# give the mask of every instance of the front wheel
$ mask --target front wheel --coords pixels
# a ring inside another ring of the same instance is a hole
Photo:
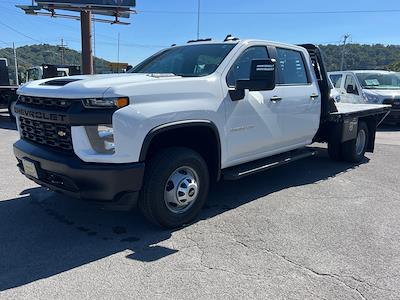
[[[358,130],[356,139],[351,140],[342,144],[342,154],[345,161],[358,163],[362,161],[365,155],[368,143],[369,132],[367,124],[364,122],[360,122],[358,125]]]
[[[196,152],[190,149],[184,148],[168,148],[155,155],[150,161],[147,167],[144,182],[144,186],[139,203],[139,208],[147,219],[157,225],[168,228],[175,228],[190,223],[197,216],[207,199],[210,179],[207,165],[203,158]]]

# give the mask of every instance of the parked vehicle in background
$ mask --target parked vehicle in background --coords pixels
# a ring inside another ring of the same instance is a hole
[[[36,66],[31,68],[27,70],[25,77],[27,82],[44,79],[50,78],[70,76],[76,75],[80,75],[81,71],[80,66],[72,65],[59,65],[47,64],[43,64],[40,66]]]
[[[149,220],[163,227],[178,227],[192,221],[204,205],[211,183],[221,179],[235,180],[316,154],[316,150],[307,146],[315,142],[326,142],[332,159],[356,162],[362,161],[366,152],[374,152],[376,127],[389,111],[390,105],[357,105],[333,102],[330,96],[331,88],[319,48],[313,45],[298,46],[259,40],[238,40],[228,36],[224,42],[197,41],[163,50],[131,69],[131,73],[81,76],[35,81],[20,88],[16,112],[21,139],[14,144],[14,152],[21,172],[30,179],[50,189],[83,199],[93,199],[116,206],[132,207],[135,203]]]
[[[3,58],[0,58],[0,108],[7,108],[9,112],[11,118],[14,119],[15,117],[13,112],[17,97],[16,90],[17,92],[18,86],[16,85],[11,85],[10,83],[7,59]]]
[[[336,102],[336,103],[341,102],[341,95],[339,91],[335,88],[333,83],[330,78],[329,76],[328,78],[329,82],[330,94],[330,98]]]
[[[385,104],[392,105],[391,113],[389,115],[385,120],[386,123],[396,123],[400,125],[400,73],[387,71],[366,70],[364,71],[354,71],[330,72],[329,76],[335,87],[341,95],[341,102],[354,103]]]
[[[28,82],[36,80],[46,79],[59,77],[63,77],[75,75],[80,75],[81,71],[80,66],[70,65],[62,65],[42,64],[44,65],[33,67],[28,69],[25,75],[25,81]],[[14,108],[17,101],[17,94],[16,92],[19,86],[10,84],[9,74],[8,67],[8,61],[4,58],[0,58],[0,108],[7,108],[11,119],[15,120]]]

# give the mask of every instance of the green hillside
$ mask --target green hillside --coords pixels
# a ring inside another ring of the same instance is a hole
[[[61,64],[61,51],[60,47],[46,44],[42,44],[40,45],[33,45],[20,47],[16,49],[20,76],[29,68],[33,66],[38,66],[44,64]],[[73,65],[80,65],[80,52],[66,48],[64,51],[64,64]],[[15,79],[13,51],[12,48],[2,48],[0,51],[0,58],[7,58],[10,66],[10,78]],[[110,72],[108,65],[108,61],[99,58],[95,58],[96,73],[105,73]]]
[[[391,45],[387,46],[378,44],[374,45],[369,45],[351,44],[346,47],[345,69],[384,69],[400,71],[400,45]],[[18,59],[20,76],[25,73],[26,69],[30,67],[40,65],[44,63],[51,64],[61,64],[61,49],[57,46],[45,44],[40,45],[35,45],[25,46],[17,48],[17,55]],[[343,46],[334,45],[321,45],[325,58],[328,70],[331,71],[340,70],[340,65]],[[64,54],[64,64],[80,65],[80,52],[66,48]],[[110,72],[108,65],[108,61],[100,58],[95,58],[96,73],[106,73]],[[0,58],[6,57],[11,67],[14,63],[12,48],[4,48],[0,50]],[[15,78],[14,73],[14,68],[10,67],[10,78]]]
[[[345,62],[344,69],[350,70],[353,69],[396,69],[396,62],[397,64],[397,70],[399,70],[400,60],[400,45],[391,45],[387,46],[379,44],[373,45],[350,44],[346,46],[345,54]],[[325,61],[329,71],[333,71],[340,70],[341,57],[342,53],[342,46],[334,45],[325,45],[321,47],[325,56]]]

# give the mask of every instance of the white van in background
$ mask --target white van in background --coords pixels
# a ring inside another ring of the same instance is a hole
[[[400,124],[400,73],[398,72],[370,70],[364,71],[348,71],[332,72],[328,73],[331,80],[335,88],[340,94],[341,102],[350,103],[386,104],[392,104],[392,109],[390,115],[385,120],[386,123],[392,122]]]

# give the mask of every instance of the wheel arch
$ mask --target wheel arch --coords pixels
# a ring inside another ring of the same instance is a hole
[[[211,177],[218,181],[221,176],[221,142],[219,132],[217,127],[212,121],[206,120],[183,120],[160,125],[150,130],[144,139],[140,153],[139,161],[144,162],[155,153],[156,149],[175,146],[185,146],[199,153],[207,163],[209,167]],[[179,134],[189,134],[188,138],[179,139]],[[204,138],[211,138],[208,143],[204,143]],[[194,135],[197,135],[195,139]]]

